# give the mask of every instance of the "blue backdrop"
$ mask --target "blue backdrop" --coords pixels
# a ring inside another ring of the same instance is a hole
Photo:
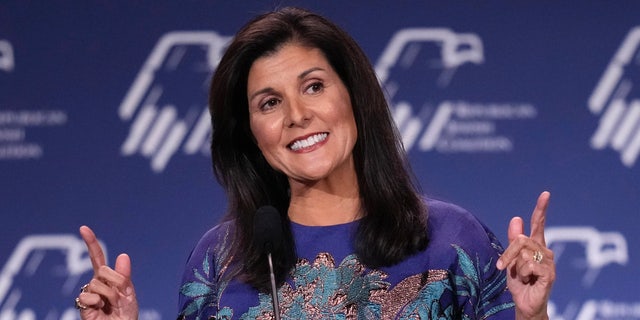
[[[363,47],[386,89],[413,166],[426,195],[460,204],[478,216],[506,242],[506,226],[513,215],[529,216],[539,193],[547,189],[553,194],[548,216],[547,239],[556,254],[558,273],[550,310],[553,319],[640,319],[638,236],[640,197],[640,3],[631,1],[534,2],[518,1],[358,1],[346,2],[237,1],[11,1],[0,1],[0,207],[2,231],[0,237],[0,319],[74,319],[78,315],[71,305],[79,287],[91,278],[91,267],[76,228],[85,223],[93,228],[105,246],[111,264],[120,252],[131,254],[142,319],[173,319],[176,313],[177,292],[183,264],[198,238],[219,219],[227,204],[212,174],[208,150],[209,120],[206,111],[207,82],[229,38],[253,15],[289,3],[321,12],[347,30]]]

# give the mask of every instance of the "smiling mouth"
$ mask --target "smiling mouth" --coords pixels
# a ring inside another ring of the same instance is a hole
[[[296,151],[307,148],[311,147],[323,141],[328,137],[328,133],[319,133],[309,136],[308,138],[300,140],[297,140],[288,145],[288,148],[294,151]]]

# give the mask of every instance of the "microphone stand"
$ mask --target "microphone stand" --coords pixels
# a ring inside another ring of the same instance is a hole
[[[270,272],[271,289],[272,301],[273,308],[276,320],[280,320],[279,304],[278,299],[277,290],[273,268],[272,257],[271,253],[269,251],[268,256],[268,260]]]

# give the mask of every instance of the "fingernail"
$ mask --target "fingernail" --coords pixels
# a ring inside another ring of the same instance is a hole
[[[500,270],[502,270],[503,264],[502,260],[498,260],[496,264],[496,267]]]
[[[126,295],[131,295],[133,292],[133,288],[129,286],[127,287],[126,287],[125,291]]]

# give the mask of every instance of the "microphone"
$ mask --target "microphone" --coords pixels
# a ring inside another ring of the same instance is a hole
[[[275,318],[276,320],[280,320],[279,305],[278,301],[277,290],[273,268],[272,255],[273,252],[282,252],[284,240],[280,214],[277,209],[272,206],[261,206],[256,212],[254,219],[254,245],[267,255],[270,273],[271,289],[272,302]]]

